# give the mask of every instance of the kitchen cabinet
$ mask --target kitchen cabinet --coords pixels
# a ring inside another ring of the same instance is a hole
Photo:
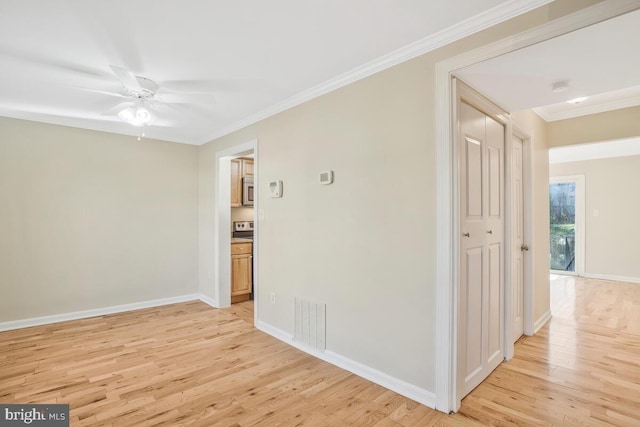
[[[252,292],[252,243],[244,242],[240,243],[231,243],[231,303],[249,300]]]
[[[254,159],[239,158],[230,160],[231,178],[231,207],[242,207],[242,179],[245,177],[254,175]]]
[[[231,207],[242,207],[242,182],[241,178],[242,174],[242,163],[241,159],[234,159],[230,161],[231,177]]]
[[[252,159],[244,159],[243,157],[242,162],[242,176],[243,178],[247,176],[254,176],[254,160]]]

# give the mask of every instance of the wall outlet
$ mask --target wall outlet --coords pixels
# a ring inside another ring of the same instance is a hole
[[[275,292],[271,292],[270,295],[270,300],[271,304],[275,304],[276,302],[276,296]]]

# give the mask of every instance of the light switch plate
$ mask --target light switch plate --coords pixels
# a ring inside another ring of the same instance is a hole
[[[319,180],[320,184],[327,185],[332,184],[334,179],[334,174],[332,170],[326,170],[328,171],[324,171],[320,172],[319,176]]]

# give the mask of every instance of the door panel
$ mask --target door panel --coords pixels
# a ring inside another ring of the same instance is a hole
[[[488,274],[488,304],[486,305],[488,321],[489,322],[487,330],[488,336],[488,363],[495,363],[495,358],[500,355],[503,349],[502,342],[502,311],[501,307],[502,293],[502,258],[501,243],[495,243],[488,246],[488,265],[489,269]]]
[[[467,394],[488,376],[503,359],[504,346],[504,160],[505,127],[476,108],[464,102],[459,102],[459,148],[460,224],[460,267],[458,297],[458,394],[460,398]]]
[[[475,139],[469,137],[465,137],[466,144],[465,157],[466,168],[467,202],[466,206],[467,218],[475,217],[477,219],[481,218],[482,214],[482,189],[483,185],[482,174],[482,161],[481,142]]]
[[[482,304],[472,304],[482,299],[483,253],[483,247],[472,248],[467,251],[465,260],[466,268],[466,288],[464,292],[467,301],[471,303],[468,306],[466,328],[467,332],[466,346],[469,356],[466,360],[465,378],[471,376],[482,368],[482,333],[483,329],[482,324],[483,319]]]
[[[502,154],[498,148],[493,146],[488,146],[488,158],[489,164],[488,168],[489,172],[488,186],[489,190],[489,195],[488,199],[489,203],[489,208],[488,215],[491,217],[500,217],[501,213],[501,189],[503,185],[501,181],[500,170],[501,154]]]
[[[513,214],[512,229],[514,237],[512,255],[513,253],[513,260],[511,298],[511,306],[512,314],[511,318],[512,330],[512,342],[516,341],[524,334],[524,254],[521,249],[524,242],[524,200],[523,196],[524,190],[523,158],[524,152],[524,140],[514,136],[512,154],[513,158],[512,165],[513,203],[512,210]]]

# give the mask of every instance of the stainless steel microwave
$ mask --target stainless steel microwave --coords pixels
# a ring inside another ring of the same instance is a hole
[[[242,202],[242,206],[254,206],[254,177],[245,177],[243,179]]]

